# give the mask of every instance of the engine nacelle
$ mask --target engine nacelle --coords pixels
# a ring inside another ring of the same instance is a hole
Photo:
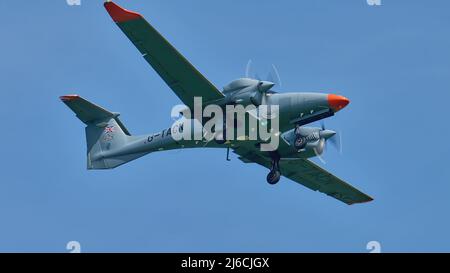
[[[288,146],[285,150],[281,151],[283,157],[294,157],[307,158],[316,156],[321,155],[324,151],[326,143],[326,139],[321,137],[320,132],[322,128],[306,127],[300,127],[296,129],[293,129],[284,133],[281,137],[288,145]]]
[[[274,85],[274,83],[266,81],[257,80],[248,78],[242,78],[237,80],[232,81],[231,83],[224,87],[223,92],[228,98],[228,101],[237,104],[247,105],[252,104],[258,106],[262,104],[264,94],[271,92],[274,93],[270,90]]]

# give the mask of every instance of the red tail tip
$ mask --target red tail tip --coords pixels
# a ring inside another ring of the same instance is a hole
[[[121,7],[113,2],[106,2],[105,1],[104,6],[114,21],[114,22],[119,23],[137,19],[142,18],[142,16],[138,13],[127,10]]]
[[[63,95],[65,96],[60,96],[60,99],[63,101],[69,101],[79,98],[79,95]]]

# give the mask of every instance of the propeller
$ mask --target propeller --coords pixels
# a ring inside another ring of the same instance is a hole
[[[274,64],[272,64],[269,72],[266,78],[266,81],[271,82],[278,86],[282,86],[280,75],[277,68]],[[257,80],[261,81],[262,79],[258,73],[253,73],[252,68],[253,62],[250,58],[246,65],[245,76],[247,78],[253,78]]]
[[[317,148],[315,148],[313,149],[316,156],[321,162],[322,164],[326,164],[326,162],[322,156],[323,149],[327,146],[325,144],[325,140],[323,137],[320,141],[320,151],[321,149],[320,153]]]
[[[341,154],[342,154],[342,136],[341,132],[337,132],[329,130],[327,130],[324,122],[322,122],[321,125],[321,130],[322,128],[321,134],[325,139],[330,141],[331,145]]]
[[[250,58],[248,62],[247,61],[246,70],[245,77],[248,78],[250,78],[251,69],[252,61]]]
[[[342,133],[338,132],[335,136],[330,139],[330,143],[334,146],[339,153],[342,154]]]
[[[266,80],[262,80],[260,76],[256,72],[253,77],[253,78],[259,81],[257,88],[257,92],[252,97],[252,103],[257,106],[266,104],[267,94],[271,89],[271,88],[277,84],[281,84],[281,82],[277,68],[273,64],[269,73]],[[250,59],[247,63],[246,67],[245,76],[247,78],[252,78],[253,73],[252,70],[252,60]]]
[[[326,162],[322,156],[322,152],[327,149],[326,141],[329,141],[334,148],[340,153],[338,154],[342,154],[342,140],[341,133],[338,133],[332,130],[326,129],[326,127],[324,123],[322,121],[321,126],[321,131],[319,132],[320,140],[319,146],[315,148],[314,149],[315,154],[322,164],[326,164]]]
[[[276,85],[281,87],[282,85],[281,79],[277,68],[273,63],[269,72],[268,77],[267,75],[267,80],[276,84]]]

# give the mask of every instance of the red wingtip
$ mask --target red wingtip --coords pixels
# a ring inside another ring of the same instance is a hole
[[[65,96],[60,96],[60,99],[63,101],[69,101],[79,98],[79,95],[63,95]]]
[[[114,21],[114,22],[119,23],[128,21],[142,18],[142,16],[138,13],[127,10],[119,6],[113,2],[105,2],[104,5],[106,9]]]

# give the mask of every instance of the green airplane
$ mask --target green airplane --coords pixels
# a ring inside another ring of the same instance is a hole
[[[125,9],[110,1],[103,3],[113,20],[137,48],[145,59],[180,99],[186,107],[179,111],[183,116],[174,122],[172,126],[153,134],[138,136],[131,135],[119,118],[119,113],[109,111],[76,95],[67,95],[59,97],[86,126],[85,130],[87,143],[87,169],[111,169],[150,153],[159,151],[190,148],[226,148],[228,161],[230,148],[245,163],[256,163],[269,169],[266,182],[275,184],[284,176],[315,191],[319,191],[348,204],[369,202],[373,199],[317,165],[308,159],[322,154],[328,139],[332,143],[338,143],[336,132],[324,128],[306,127],[307,124],[330,117],[348,105],[349,100],[341,95],[314,93],[278,93],[271,90],[275,83],[258,79],[244,78],[234,80],[220,91],[209,81],[155,29],[139,14]],[[211,106],[224,110],[236,105],[244,107],[255,106],[246,110],[243,119],[232,115],[232,122],[220,116],[220,126],[214,126],[214,137],[206,139],[205,126],[210,121],[218,121],[218,116],[207,116],[202,114]],[[244,126],[249,119],[256,120],[256,139],[248,136],[255,130],[255,126]],[[198,116],[195,111],[198,107],[198,98],[201,98],[200,109],[202,115]],[[235,134],[235,129],[244,127],[240,134]],[[262,137],[261,128],[266,130],[266,137]],[[276,146],[268,142],[276,139]],[[262,106],[266,106],[266,112],[260,110]],[[263,144],[272,149],[262,149]]]

